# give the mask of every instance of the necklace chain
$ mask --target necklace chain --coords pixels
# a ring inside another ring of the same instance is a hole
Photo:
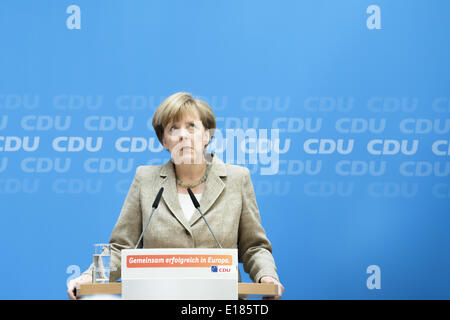
[[[208,174],[209,170],[209,166],[207,165],[205,173],[200,180],[191,184],[187,184],[182,182],[177,176],[176,179],[177,184],[185,188],[193,188],[197,186],[205,181],[206,181]]]

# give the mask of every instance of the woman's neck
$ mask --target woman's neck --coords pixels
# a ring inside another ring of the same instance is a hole
[[[194,183],[200,180],[204,175],[206,171],[206,162],[202,162],[204,163],[196,164],[181,164],[175,165],[175,169],[176,175],[183,183],[188,184]]]

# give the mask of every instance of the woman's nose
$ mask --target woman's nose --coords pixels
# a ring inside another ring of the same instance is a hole
[[[188,130],[184,129],[186,128],[181,128],[179,132],[179,136],[180,140],[185,139],[189,136],[189,134]]]

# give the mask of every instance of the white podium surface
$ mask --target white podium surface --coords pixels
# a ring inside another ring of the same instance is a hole
[[[121,256],[122,299],[153,299],[162,300],[166,299],[189,300],[200,300],[204,299],[219,300],[238,300],[238,264],[237,249],[219,249],[197,248],[177,249],[122,249]]]

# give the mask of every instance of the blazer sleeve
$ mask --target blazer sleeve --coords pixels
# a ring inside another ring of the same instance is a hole
[[[139,167],[138,167],[134,178],[123,205],[118,219],[112,232],[109,243],[111,244],[111,253],[110,268],[111,266],[110,279],[111,282],[118,280],[121,276],[121,250],[134,248],[142,231],[142,217],[140,201],[140,188]],[[93,267],[93,263],[83,274],[92,273]]]
[[[279,280],[275,263],[272,253],[272,246],[266,235],[264,228],[262,227],[260,215],[249,170],[245,168],[245,173],[243,174],[242,189],[242,209],[238,234],[238,249],[239,261],[243,263],[244,271],[248,273],[254,282],[259,282],[263,276],[269,276]]]

